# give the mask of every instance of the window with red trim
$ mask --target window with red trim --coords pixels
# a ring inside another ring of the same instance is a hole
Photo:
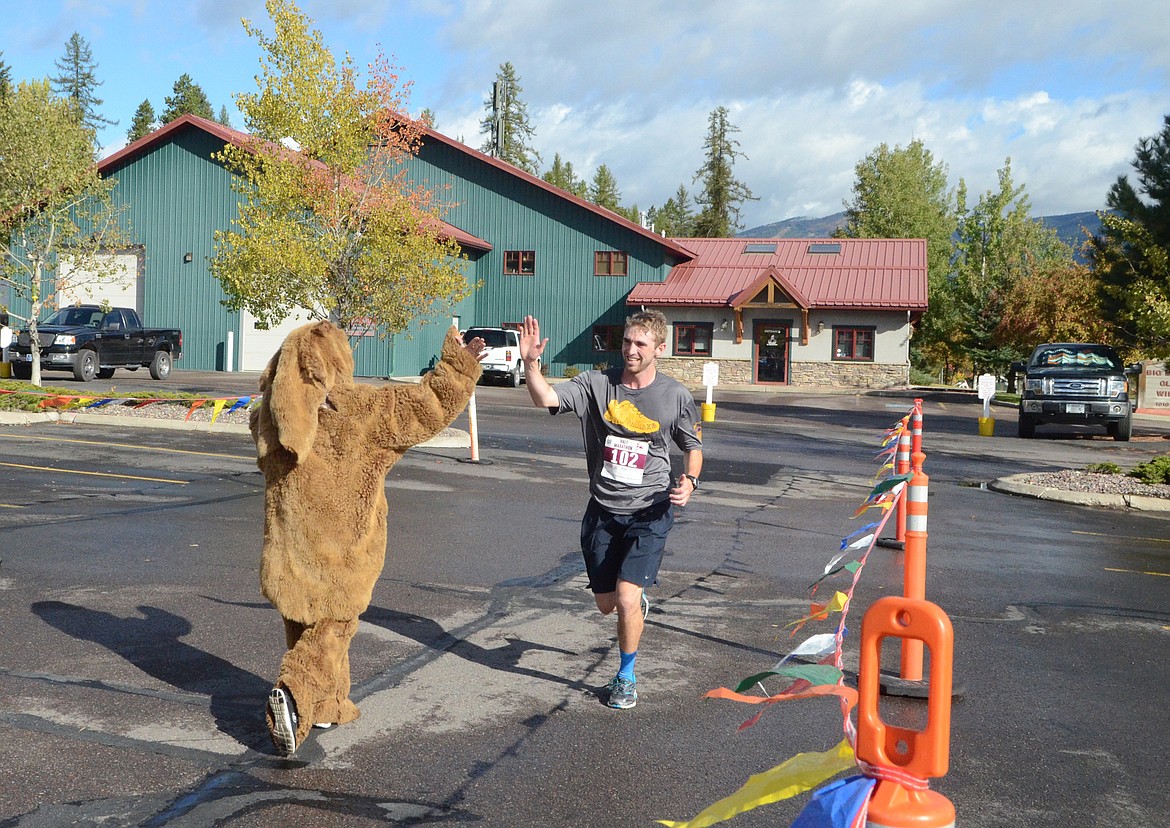
[[[833,359],[848,361],[874,361],[875,328],[833,327]]]
[[[593,350],[599,352],[621,352],[624,330],[624,325],[594,325],[592,334],[593,342]]]
[[[623,251],[595,251],[595,276],[628,276],[628,254]]]
[[[673,354],[677,356],[710,356],[713,331],[713,323],[674,323],[674,347]]]
[[[535,275],[535,251],[506,250],[504,254],[504,275]]]

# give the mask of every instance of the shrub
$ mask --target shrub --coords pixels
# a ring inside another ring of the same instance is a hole
[[[1127,475],[1137,478],[1147,484],[1157,484],[1170,483],[1170,456],[1161,456],[1136,466]]]
[[[1091,473],[1113,475],[1119,474],[1123,471],[1120,466],[1113,462],[1092,463],[1085,467],[1085,471]]]
[[[580,373],[580,369],[575,366],[569,366],[564,369],[563,376],[567,379],[574,377]]]

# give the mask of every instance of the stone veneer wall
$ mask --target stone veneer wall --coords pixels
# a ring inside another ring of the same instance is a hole
[[[860,362],[805,362],[790,364],[790,385],[805,386],[826,386],[868,388],[880,388],[903,387],[908,386],[908,369],[907,365]]]
[[[811,387],[821,386],[838,387],[877,388],[904,387],[908,382],[907,367],[903,365],[860,362],[795,362],[790,364],[790,386]],[[750,360],[668,357],[659,359],[658,367],[666,374],[691,387],[702,386],[703,365],[712,361],[719,363],[719,384],[752,384],[752,366]]]

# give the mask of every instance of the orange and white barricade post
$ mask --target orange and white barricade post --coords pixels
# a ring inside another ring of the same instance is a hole
[[[953,628],[945,612],[935,604],[924,600],[890,596],[875,601],[862,620],[858,682],[858,715],[856,757],[864,773],[878,780],[868,803],[866,828],[954,828],[955,808],[947,798],[929,789],[928,779],[944,776],[948,770],[953,656]],[[900,638],[904,645],[911,639],[930,650],[930,676],[926,727],[921,731],[890,725],[881,720],[878,708],[882,641],[888,637]]]
[[[925,457],[920,451],[912,454],[912,477],[902,497],[907,507],[903,566],[903,598],[923,601],[926,596],[926,563],[929,478],[922,469]],[[923,681],[923,652],[922,641],[906,637],[902,642],[900,673],[898,679],[884,678],[883,683],[886,692],[892,695],[925,697],[930,689]]]
[[[921,452],[922,438],[922,398],[916,398],[909,417],[908,427],[904,427],[900,432],[895,459],[894,471],[898,476],[910,473],[912,466],[912,453]],[[877,541],[878,545],[886,548],[903,549],[905,544],[907,505],[907,498],[904,494],[898,499],[895,516],[895,537],[891,539],[882,538]]]

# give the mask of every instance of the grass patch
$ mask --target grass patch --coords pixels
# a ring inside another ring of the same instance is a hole
[[[153,400],[172,401],[176,404],[190,405],[191,401],[208,398],[189,392],[138,392],[118,393],[116,389],[101,393],[86,394],[75,388],[64,388],[46,385],[38,387],[28,382],[15,380],[0,380],[0,390],[15,392],[0,394],[0,410],[38,412],[46,409],[40,404],[52,396],[71,397],[87,397],[89,402],[72,401],[51,407],[56,410],[75,410],[90,405],[94,399],[123,398],[134,400]]]

